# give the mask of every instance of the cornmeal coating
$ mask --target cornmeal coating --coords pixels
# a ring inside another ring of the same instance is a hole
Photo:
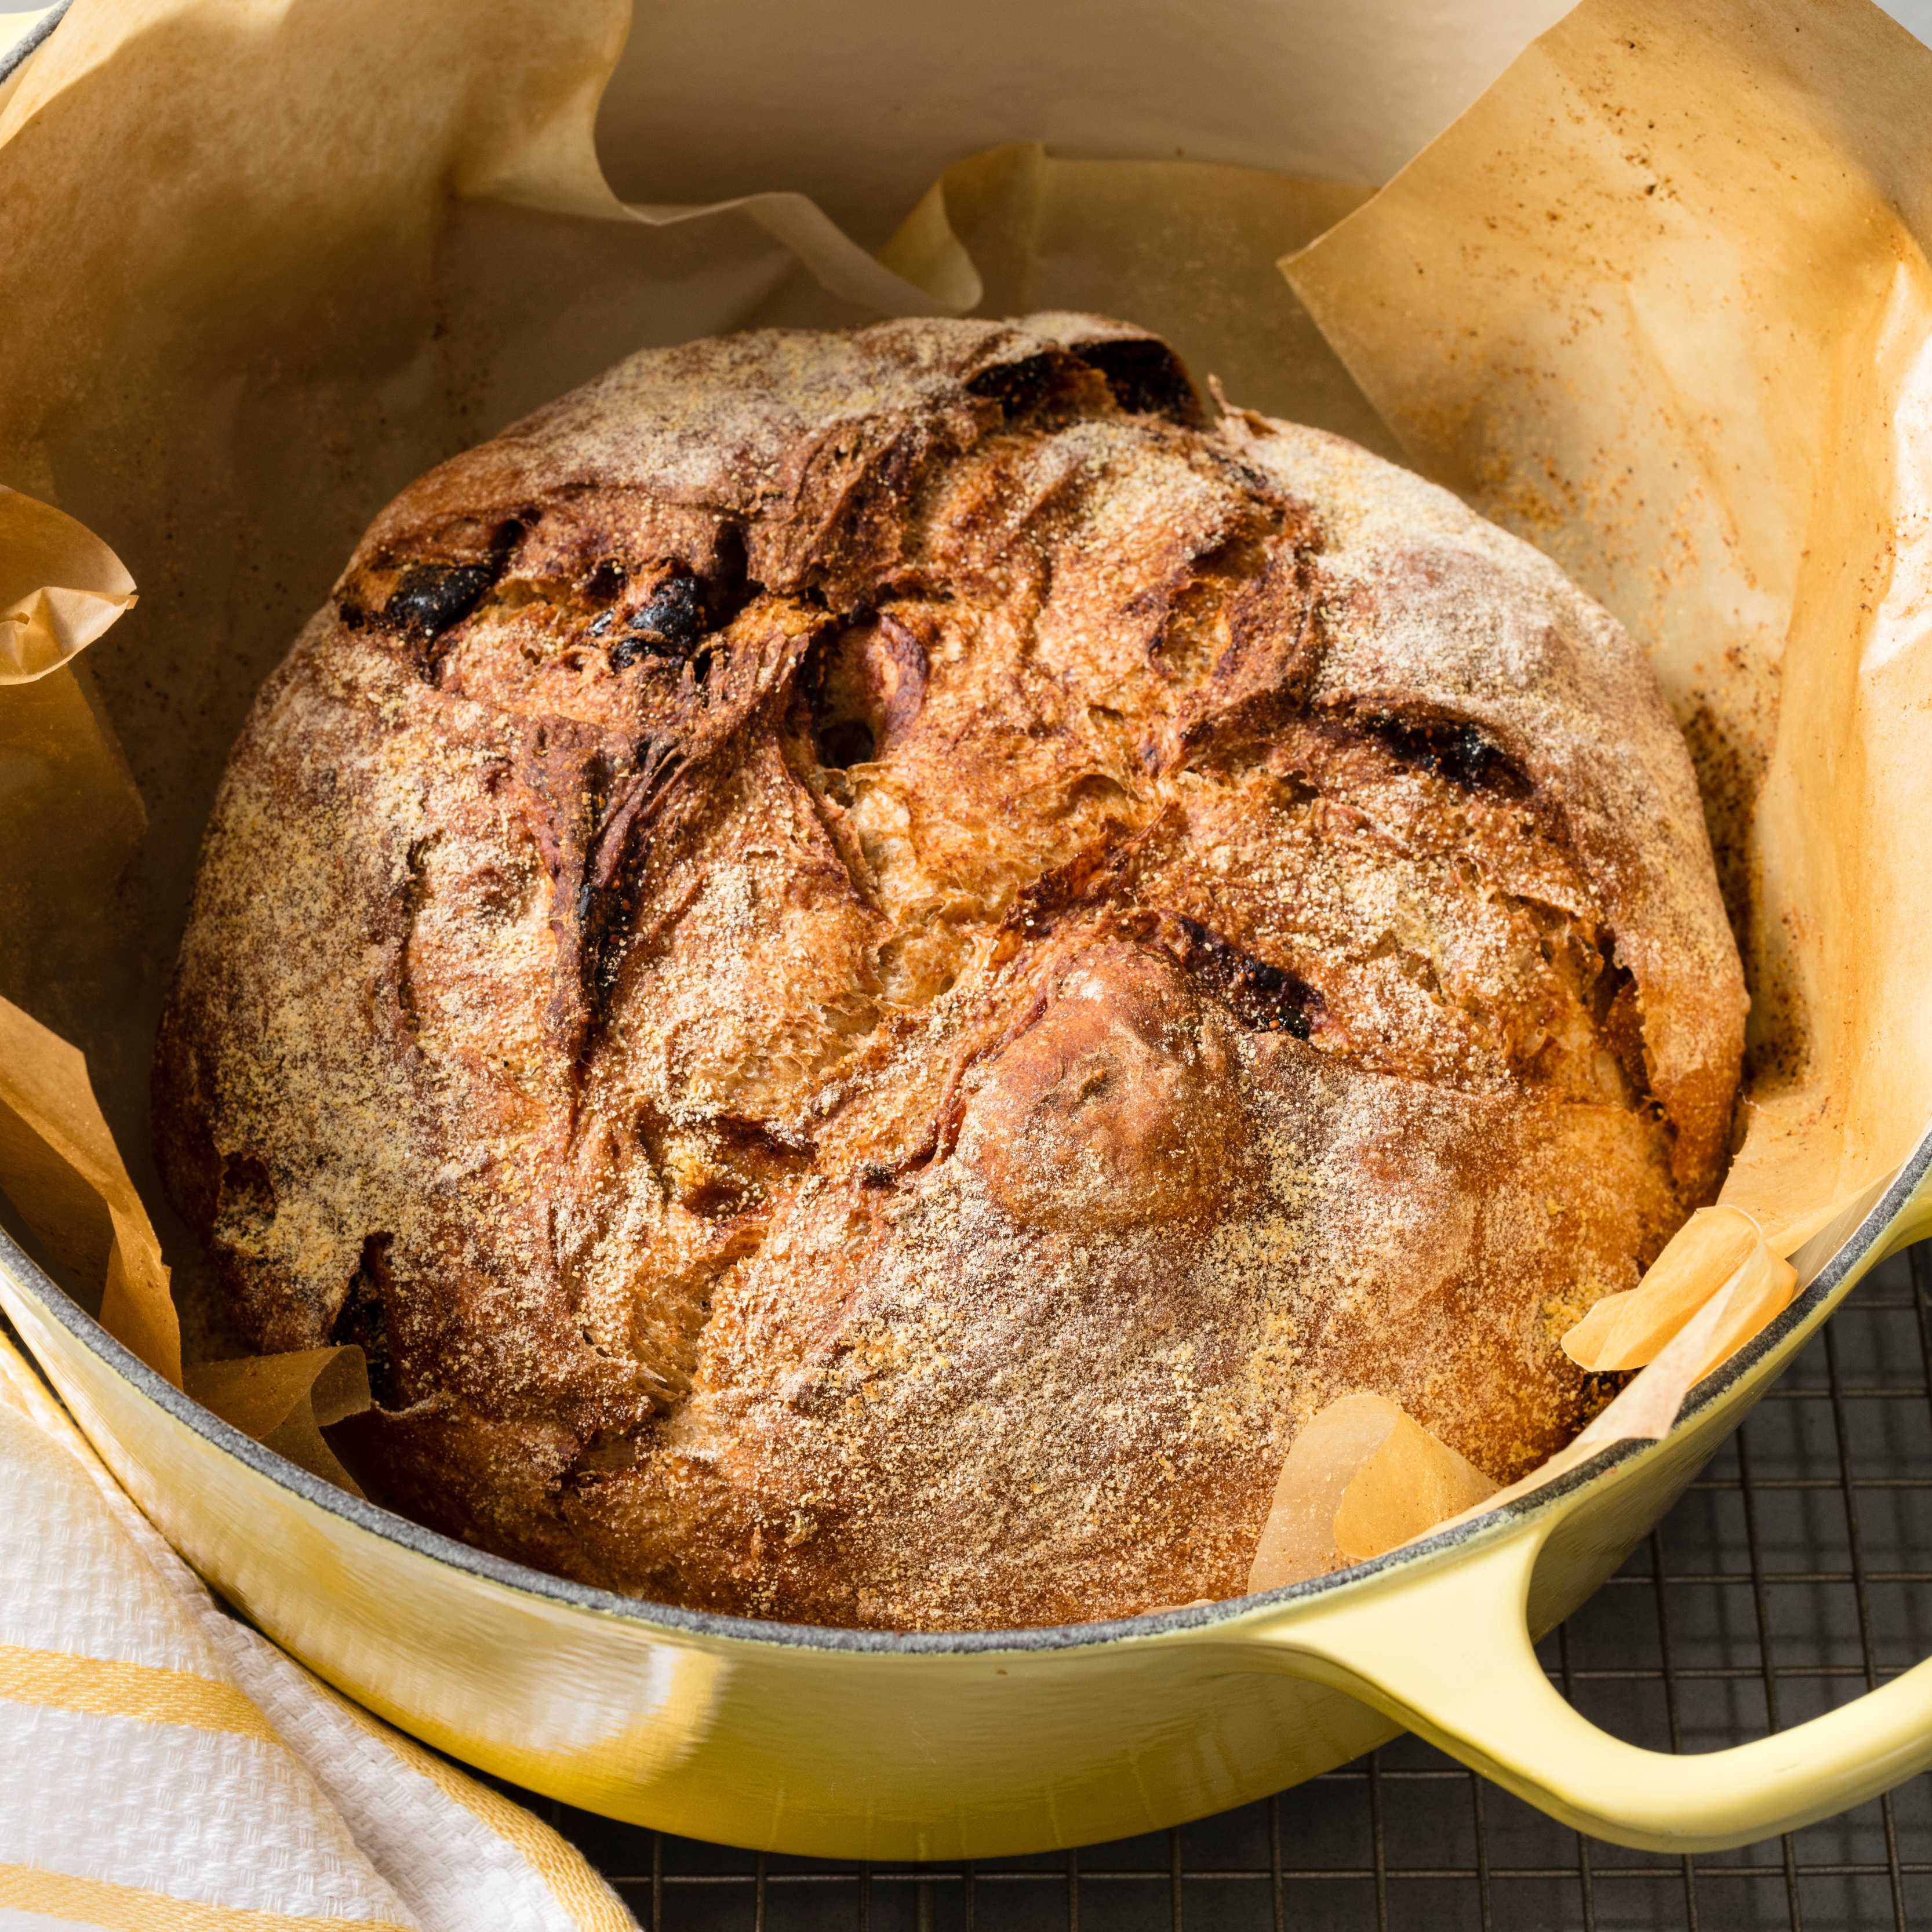
[[[1556,1340],[1597,1297],[1628,1287],[1723,1172],[1745,1007],[1688,755],[1641,652],[1545,559],[1428,484],[1333,436],[1233,411],[1210,427],[1166,346],[1121,323],[1055,314],[1012,322],[899,321],[850,333],[760,332],[644,353],[418,481],[382,514],[254,708],[222,784],[158,1054],[156,1131],[170,1184],[257,1349],[360,1343],[380,1406],[336,1434],[373,1495],[482,1547],[587,1582],[674,1604],[820,1624],[946,1630],[1106,1618],[1241,1589],[1280,1467],[1300,1423],[1343,1394],[1384,1395],[1502,1482],[1558,1448],[1600,1397]]]

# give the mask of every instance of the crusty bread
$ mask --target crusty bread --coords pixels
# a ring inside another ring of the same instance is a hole
[[[1545,560],[1432,487],[1331,436],[1234,412],[1210,428],[1165,346],[1120,324],[1054,314],[1016,323],[899,322],[845,334],[760,333],[644,354],[420,480],[385,512],[254,708],[221,788],[158,1057],[156,1124],[170,1182],[257,1348],[361,1343],[380,1407],[337,1433],[371,1492],[489,1550],[674,1604],[829,1624],[951,1629],[1106,1618],[1241,1588],[1276,1474],[1298,1423],[1342,1393],[1380,1393],[1504,1481],[1557,1448],[1600,1396],[1556,1344],[1593,1298],[1628,1286],[1722,1172],[1744,1006],[1687,755],[1641,653]]]

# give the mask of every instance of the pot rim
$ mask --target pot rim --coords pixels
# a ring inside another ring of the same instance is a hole
[[[10,78],[46,40],[58,25],[72,4],[72,0],[61,0],[20,40],[0,53],[0,83]]]
[[[1652,1453],[1686,1425],[1730,1402],[1760,1364],[1829,1302],[1885,1236],[1932,1168],[1932,1130],[1928,1130],[1881,1196],[1810,1283],[1766,1328],[1689,1392],[1665,1438],[1621,1440],[1536,1491],[1366,1562],[1318,1578],[1202,1605],[1166,1609],[1126,1618],[1016,1629],[934,1632],[871,1630],[772,1622],[661,1604],[597,1588],[481,1551],[339,1489],[236,1430],[166,1380],[110,1334],[0,1228],[0,1267],[70,1334],[176,1421],[300,1499],[364,1531],[476,1580],[671,1636],[817,1651],[909,1655],[1070,1650],[1211,1629],[1265,1610],[1315,1599],[1399,1566],[1440,1559],[1479,1538],[1486,1540],[1503,1525],[1574,1496],[1635,1454]]]

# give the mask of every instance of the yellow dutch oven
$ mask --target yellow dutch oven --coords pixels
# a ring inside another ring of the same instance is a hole
[[[1778,1320],[1691,1394],[1665,1438],[1614,1444],[1541,1492],[1336,1576],[1228,1602],[1106,1624],[939,1636],[819,1630],[681,1611],[601,1593],[484,1555],[336,1490],[219,1420],[136,1360],[0,1233],[0,1301],[116,1477],[191,1564],[285,1648],[362,1704],[458,1757],[590,1810],[701,1838],[786,1853],[895,1859],[979,1858],[1082,1844],[1165,1827],[1282,1790],[1412,1729],[1566,1823],[1620,1844],[1662,1852],[1708,1851],[1789,1830],[1866,1799],[1932,1762],[1932,1661],[1812,1722],[1739,1748],[1683,1757],[1637,1749],[1596,1730],[1554,1690],[1531,1646],[1616,1570],[1858,1279],[1886,1256],[1932,1230],[1932,1133],[1849,1236],[1798,1258],[1810,1283]]]
[[[216,1418],[142,1365],[0,1233],[0,1303],[118,1480],[188,1560],[272,1637],[352,1697],[456,1756],[590,1810],[696,1837],[784,1852],[885,1858],[984,1857],[1102,1840],[1175,1824],[1292,1785],[1411,1727],[1524,1798],[1582,1829],[1634,1846],[1681,1852],[1727,1846],[1791,1828],[1864,1799],[1932,1761],[1932,1662],[1815,1721],[1747,1746],[1703,1756],[1660,1756],[1596,1731],[1553,1691],[1531,1646],[1615,1571],[1858,1279],[1889,1252],[1932,1230],[1932,1136],[1852,1227],[1822,1234],[1797,1258],[1804,1292],[1765,1332],[1693,1390],[1662,1440],[1616,1443],[1539,1491],[1339,1575],[1246,1598],[1105,1624],[934,1636],[802,1628],[683,1612],[590,1591],[448,1540],[326,1485]],[[358,114],[368,73],[348,61],[339,86],[317,68],[319,42],[296,33],[328,9],[292,8],[287,45],[265,34],[257,65],[271,77],[300,66],[314,98]],[[100,450],[104,529],[137,528],[160,436]],[[712,28],[709,10],[665,9],[662,33],[686,32],[684,65],[665,56],[646,77],[676,76],[646,105],[714,112],[690,64]],[[466,190],[493,234],[522,235],[545,202],[513,170]],[[166,54],[188,72],[255,72],[240,56],[215,63],[177,4],[170,38],[139,23],[143,76]],[[315,467],[301,471],[302,514],[325,532],[362,499]],[[122,357],[166,322],[200,355],[206,318],[148,304],[109,346]],[[1237,81],[1261,125],[1270,69],[1223,58],[1204,64],[1217,114]],[[38,129],[111,175],[86,110],[89,68],[66,120]],[[322,358],[332,310],[278,308],[289,346]],[[394,13],[427,36],[454,10],[391,3],[357,14],[368,35]],[[247,214],[257,253],[280,231],[244,200],[206,216],[215,242]],[[274,166],[320,169],[330,157],[292,116]],[[421,207],[445,212],[458,163],[429,146]],[[101,410],[146,392],[95,343]],[[140,117],[100,122],[142,135],[188,96],[155,84]],[[187,769],[196,754],[193,706],[154,715]],[[452,26],[447,56],[514,80],[541,62],[490,63]],[[1160,119],[1151,105],[1114,140],[1088,127],[1089,143],[1137,152]],[[635,241],[648,224],[611,202],[592,239]],[[232,572],[253,597],[290,565],[278,552]],[[248,404],[290,443],[310,435],[304,418],[268,414],[266,386]],[[502,16],[513,50],[533,32],[523,10],[476,4],[464,18]],[[777,61],[770,99],[786,110],[812,96]],[[164,569],[148,602],[188,634]],[[1354,124],[1340,106],[1327,138],[1341,156]],[[276,444],[251,487],[272,501]],[[270,8],[224,11],[238,47],[243,26]],[[274,259],[292,278],[308,258],[294,247]],[[988,68],[986,98],[1003,98],[1009,77]],[[141,259],[158,278],[170,259],[158,244]],[[356,121],[364,146],[395,127]],[[850,55],[842,39],[819,51],[835,67]],[[1481,37],[1457,23],[1456,58]],[[1016,38],[1028,8],[1001,14]],[[790,219],[779,196],[759,220]]]

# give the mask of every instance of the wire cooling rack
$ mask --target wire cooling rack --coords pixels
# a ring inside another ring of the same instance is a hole
[[[1700,1932],[1864,1932],[1932,1927],[1932,1778],[1919,1776],[1883,1799],[1778,1840],[1692,1859],[1630,1852],[1564,1828],[1414,1738],[1408,1738],[1274,1798],[1178,1829],[1070,1852],[952,1864],[862,1864],[752,1855],[610,1822],[508,1787],[585,1850],[650,1932],[1558,1932],[1683,1928]],[[1540,1647],[1550,1673],[1585,1714],[1617,1735],[1656,1749],[1714,1750],[1816,1715],[1932,1654],[1932,1243],[1869,1275],[1618,1575]]]

